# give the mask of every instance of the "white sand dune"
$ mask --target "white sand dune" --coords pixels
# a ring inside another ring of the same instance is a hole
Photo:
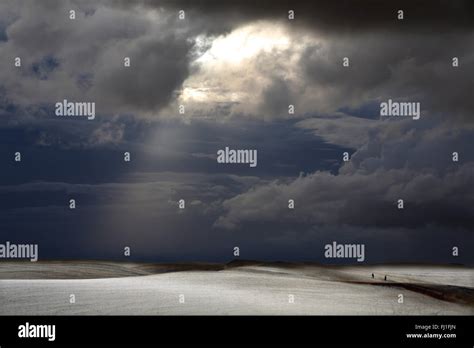
[[[80,270],[85,278],[95,278],[99,274],[119,277],[96,279],[12,279],[11,269],[24,269],[22,277],[34,271],[35,265],[0,265],[0,315],[218,315],[222,314],[243,315],[404,315],[474,315],[473,292],[473,269],[463,267],[415,266],[356,266],[344,267],[307,265],[261,264],[226,267],[207,265],[198,266],[199,271],[187,270],[189,266],[154,266],[143,264],[121,264],[100,262],[94,268],[94,263],[61,263],[39,266],[36,275],[49,273],[49,278],[64,278],[66,274]],[[75,294],[76,304],[69,304],[70,294]],[[399,293],[404,295],[404,304],[397,303]],[[436,296],[440,291],[444,300],[429,295],[432,290]],[[185,303],[179,303],[180,294],[184,295]],[[295,297],[294,303],[289,303],[289,294]],[[388,274],[388,282],[383,282],[382,276]],[[373,271],[377,277],[373,281],[370,275]],[[417,284],[414,290],[409,288],[412,284]],[[176,268],[185,270],[175,272]],[[454,292],[457,296],[449,296]]]

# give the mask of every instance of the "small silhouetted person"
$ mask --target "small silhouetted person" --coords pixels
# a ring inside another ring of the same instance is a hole
[[[387,276],[385,274],[384,280],[387,281]]]
[[[372,279],[374,279],[374,273],[372,273]]]

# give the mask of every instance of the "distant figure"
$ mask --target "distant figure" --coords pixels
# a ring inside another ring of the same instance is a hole
[[[374,279],[374,273],[372,273],[372,279]]]
[[[387,276],[385,274],[384,280],[387,281]]]

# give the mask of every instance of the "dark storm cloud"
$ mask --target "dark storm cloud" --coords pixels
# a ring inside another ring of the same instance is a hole
[[[351,37],[332,37],[327,45],[308,47],[300,62],[309,85],[314,85],[331,91],[323,96],[334,105],[362,105],[371,101],[382,101],[390,98],[394,99],[415,100],[421,102],[423,109],[431,115],[444,118],[447,112],[450,118],[473,122],[474,101],[469,96],[474,87],[474,81],[467,77],[474,74],[474,55],[473,32],[463,34],[419,35],[421,34],[403,35],[394,34],[387,37],[377,33]],[[341,57],[350,57],[351,68],[346,69],[341,68]],[[452,57],[459,57],[460,68],[452,68]],[[328,59],[328,57],[337,57],[340,59]]]
[[[366,118],[359,111],[371,107],[372,114],[375,106],[388,99],[421,102],[422,118],[442,120],[448,118],[454,123],[473,123],[474,100],[469,96],[474,88],[474,82],[469,76],[474,75],[474,36],[473,32],[435,34],[431,33],[387,33],[378,31],[345,35],[339,33],[313,34],[303,31],[299,32],[289,28],[289,36],[292,43],[290,48],[275,52],[260,54],[252,68],[253,75],[266,78],[259,96],[261,100],[259,111],[269,119],[288,117],[287,108],[289,104],[295,105],[296,117],[308,118],[322,115],[329,116],[334,115],[335,122],[341,110],[350,115],[352,110],[361,109],[353,116]],[[342,63],[344,57],[349,58],[349,67],[344,67]],[[459,60],[459,67],[452,66],[454,56]]]
[[[18,105],[52,104],[61,99],[75,99],[96,101],[99,113],[103,115],[125,112],[143,113],[156,112],[168,104],[189,74],[194,44],[192,39],[196,34],[194,29],[178,23],[176,15],[165,10],[152,12],[143,8],[132,11],[102,4],[87,4],[64,1],[47,1],[43,3],[22,1],[2,3],[2,7],[16,14],[5,29],[7,40],[0,43],[0,50],[4,64],[0,72],[2,79],[1,83],[8,98]],[[22,57],[22,64],[25,68],[18,69],[13,66],[13,57]],[[131,67],[127,69],[124,65],[124,57],[131,57]],[[72,9],[76,11],[76,20],[70,20],[68,12]],[[45,62],[54,62],[54,66]]]
[[[189,56],[192,44],[184,40],[178,41],[173,36],[157,42],[151,38],[139,45],[129,52],[130,57],[133,57],[134,66],[127,70],[118,65],[114,68],[103,70],[97,73],[98,82],[91,92],[106,94],[102,100],[113,105],[120,105],[138,110],[158,110],[167,105],[173,96],[173,92],[179,88],[190,72],[189,65]]]
[[[347,32],[379,29],[398,30],[423,29],[430,32],[471,28],[473,27],[472,16],[474,12],[474,5],[468,0],[449,1],[445,0],[425,1],[412,1],[406,0],[393,2],[373,0],[359,1],[340,1],[322,0],[314,1],[266,0],[251,1],[243,0],[231,0],[227,1],[211,0],[196,1],[176,0],[155,1],[150,0],[140,2],[146,6],[155,7],[155,6],[196,11],[197,15],[212,17],[214,23],[210,23],[211,28],[219,24],[224,28],[232,25],[260,19],[287,19],[289,10],[295,10],[296,23],[300,23],[307,27]],[[396,19],[396,11],[403,8],[405,15],[404,26],[398,26]],[[128,1],[121,4],[128,5]]]
[[[257,111],[267,118],[284,117],[288,104],[298,105],[297,115],[302,116],[317,112],[322,113],[334,112],[342,108],[358,107],[382,98],[416,98],[430,114],[449,112],[452,119],[473,122],[470,111],[474,109],[473,99],[468,96],[474,88],[474,82],[468,76],[474,74],[473,29],[474,4],[468,1],[433,1],[428,3],[421,1],[404,1],[395,3],[375,1],[351,1],[347,2],[319,1],[309,2],[267,1],[253,2],[241,1],[221,2],[212,0],[192,3],[186,1],[142,2],[143,6],[172,8],[188,10],[188,20],[197,31],[220,34],[230,32],[233,28],[259,20],[266,19],[285,25],[291,34],[292,47],[284,53],[261,54],[256,58],[257,64],[254,74],[264,76],[273,81],[258,94],[262,101]],[[281,62],[289,61],[294,49],[306,34],[317,39],[305,47],[296,66],[282,66]],[[298,82],[283,77],[290,69],[297,72]],[[347,69],[341,67],[342,57],[350,57],[352,67]],[[287,21],[288,8],[297,11],[296,21]],[[459,57],[460,69],[452,69],[451,64],[452,57]],[[398,9],[404,9],[405,19],[399,22],[395,16]],[[313,100],[312,108],[300,105],[308,104],[308,100]],[[212,18],[212,21],[203,22],[203,18]]]
[[[432,127],[422,124],[414,128],[409,121],[385,125],[372,130],[367,142],[352,154],[351,161],[341,166],[337,175],[320,171],[292,180],[276,181],[253,188],[247,192],[225,201],[223,205],[227,212],[216,221],[216,226],[233,229],[248,221],[283,221],[302,222],[318,225],[345,225],[386,228],[391,227],[410,228],[430,225],[469,229],[473,224],[474,183],[472,175],[474,158],[471,152],[472,130],[461,130],[455,131],[436,125]],[[462,162],[452,163],[452,150],[463,154]],[[288,199],[294,199],[298,208],[291,212],[287,206]],[[397,209],[397,199],[404,199],[404,210]]]
[[[97,101],[99,113],[104,115],[127,112],[155,117],[168,104],[172,109],[162,112],[169,117],[175,114],[174,103],[182,90],[184,81],[199,71],[197,66],[192,67],[193,60],[209,48],[215,36],[224,35],[242,25],[264,18],[286,27],[291,46],[278,54],[274,52],[257,55],[252,73],[257,82],[267,78],[271,83],[264,83],[251,95],[261,99],[253,113],[263,114],[267,119],[283,116],[290,101],[297,106],[297,115],[305,117],[309,114],[334,112],[342,108],[353,109],[383,96],[398,98],[415,96],[433,111],[451,111],[454,117],[467,119],[466,112],[474,106],[467,94],[474,88],[472,80],[466,77],[473,73],[472,36],[468,20],[474,4],[467,2],[404,2],[395,5],[378,1],[312,2],[263,1],[255,3],[246,1],[216,2],[149,1],[135,2],[108,1],[100,3],[50,0],[40,4],[33,1],[5,2],[2,7],[11,19],[3,18],[7,40],[0,43],[0,51],[5,60],[1,73],[3,85],[9,98],[16,104],[52,103],[63,98]],[[189,113],[204,114],[217,118],[221,112],[217,107],[202,111],[191,106]],[[237,102],[224,111],[230,115],[250,114],[249,110],[241,111]],[[11,59],[17,55],[22,57],[27,72],[12,67]],[[407,17],[403,22],[395,19],[396,8],[403,8]],[[340,60],[346,56],[351,58],[351,68],[342,70]],[[297,10],[296,21],[287,21],[287,8]],[[450,68],[450,59],[455,56],[461,58],[458,70]],[[296,63],[286,64],[298,49],[301,57]],[[185,20],[178,20],[178,12],[181,8],[189,11]],[[73,22],[67,17],[70,9],[77,10],[77,19]],[[132,66],[123,68],[123,57],[130,57]],[[195,40],[201,35],[207,36],[201,48]],[[48,59],[56,64],[54,70],[43,62]],[[313,43],[303,43],[302,37],[312,37]],[[293,70],[298,81],[287,77]],[[241,100],[240,105],[248,104],[248,100]]]

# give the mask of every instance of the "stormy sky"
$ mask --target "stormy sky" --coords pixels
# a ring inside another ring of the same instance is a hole
[[[233,247],[240,247],[240,258],[251,259],[329,262],[323,256],[325,243],[365,243],[366,262],[399,262],[474,263],[474,24],[474,4],[468,1],[313,1],[125,1],[1,1],[0,7],[0,242],[39,243],[40,258],[123,259],[123,247],[132,247],[131,260],[164,261],[227,261],[234,258]],[[218,164],[215,153],[224,147],[258,150],[258,166]],[[96,119],[55,116],[55,103],[62,100],[96,102]],[[420,102],[421,118],[379,116],[381,101]],[[187,202],[184,211],[177,208],[180,198]],[[14,162],[14,152],[21,152],[22,162]],[[404,199],[404,210],[397,209],[397,199]],[[131,162],[123,162],[124,151],[131,154]],[[69,199],[76,199],[77,208],[69,209]],[[452,162],[452,152],[459,152],[459,162]],[[452,247],[459,247],[459,257],[452,257]],[[343,162],[343,152],[349,152],[351,161]],[[288,209],[288,199],[295,200],[295,209]],[[124,67],[124,57],[130,57],[131,67]],[[14,65],[16,56],[21,58],[21,68]],[[459,67],[452,66],[453,56],[459,59]],[[350,66],[342,66],[344,56],[349,58]],[[295,20],[288,20],[289,11],[294,10]],[[179,10],[185,10],[185,19],[179,19]],[[290,103],[295,109],[294,115],[287,112]],[[70,19],[70,10],[75,10],[76,18]],[[396,18],[401,8],[404,20]]]

